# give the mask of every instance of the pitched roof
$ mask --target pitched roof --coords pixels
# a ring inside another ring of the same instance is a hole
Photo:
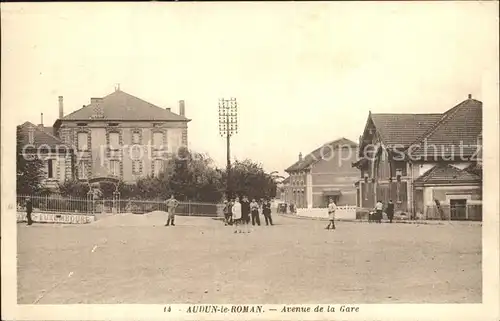
[[[290,183],[290,176],[289,176],[285,178],[282,183],[285,184],[285,185]]]
[[[419,146],[410,151],[412,157],[420,157],[439,156],[443,157],[460,156],[470,156],[475,154],[477,150],[478,139],[482,131],[482,102],[474,99],[468,99],[444,113],[440,120],[434,124],[431,128],[420,136],[413,144]]]
[[[98,109],[105,120],[134,120],[157,121],[182,121],[186,122],[190,121],[188,118],[174,113],[169,110],[162,108],[120,90],[116,91],[78,110],[63,117],[62,120],[88,120],[93,118]]]
[[[331,147],[335,148],[345,146],[353,147],[357,147],[358,144],[346,138],[342,137],[342,138],[326,143],[312,152],[307,155],[286,169],[285,172],[296,171],[302,170],[307,168],[311,165],[315,163],[324,157],[327,157],[332,151]]]
[[[19,126],[21,129],[21,141],[23,145],[30,145],[29,138],[29,128],[33,128],[34,137],[34,141],[32,145],[36,148],[40,147],[43,145],[47,145],[51,148],[62,147],[66,146],[62,140],[51,134],[47,132],[46,128],[41,128],[29,122],[26,122]]]
[[[403,114],[373,113],[370,116],[376,129],[380,135],[383,142],[386,146],[397,146],[406,147],[416,140],[424,132],[430,129],[442,116],[442,114]]]
[[[51,135],[54,135],[54,132],[53,127],[50,127],[45,126],[41,127],[38,127],[47,133]]]
[[[482,180],[479,176],[466,170],[461,170],[451,165],[447,164],[440,164],[435,166],[415,180],[415,184],[422,184],[445,183],[478,183]]]
[[[480,164],[476,162],[473,162],[475,163],[471,163],[468,167],[467,166],[464,170],[468,172],[476,175],[482,178],[482,164]]]

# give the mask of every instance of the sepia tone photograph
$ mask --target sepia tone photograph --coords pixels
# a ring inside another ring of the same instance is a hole
[[[498,2],[362,2],[203,3],[82,3],[2,4],[2,149],[10,148],[2,162],[2,202],[9,204],[9,212],[2,210],[2,224],[8,221],[14,249],[12,297],[16,306],[142,304],[161,305],[165,318],[172,311],[198,318],[208,313],[220,318],[241,314],[250,319],[274,311],[284,318],[295,318],[297,313],[321,312],[321,318],[349,317],[365,304],[485,304],[484,288],[498,286],[498,275],[490,283],[485,276],[485,247],[498,230],[484,229],[487,224],[498,224],[498,189],[484,188],[489,164],[498,165],[498,146],[483,149],[483,140],[493,144],[486,128],[497,122],[498,100],[490,98],[498,86]],[[498,270],[498,244],[489,247],[495,261]]]

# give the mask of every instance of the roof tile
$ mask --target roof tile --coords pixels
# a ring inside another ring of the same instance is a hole
[[[340,146],[346,146],[357,147],[358,144],[346,138],[342,137],[342,138],[326,143],[304,157],[303,157],[302,161],[298,161],[289,167],[284,171],[289,172],[304,170],[314,163],[318,161],[324,157],[328,157],[330,151],[331,153],[331,148],[323,149],[326,146],[336,148]]]
[[[418,157],[427,157],[436,155],[436,149],[439,156],[445,157],[456,156],[471,156],[477,151],[478,139],[482,131],[482,102],[472,99],[467,99],[442,115],[444,116],[426,132],[421,135],[414,143],[417,147],[411,151],[411,156]]]
[[[97,101],[95,101],[70,114],[66,115],[62,120],[87,120],[93,119],[98,109],[104,120],[135,120],[158,121],[191,121],[185,117],[174,113],[169,110],[159,107],[134,96],[120,90],[118,90]]]
[[[424,132],[430,129],[432,125],[438,121],[442,116],[442,114],[379,114],[375,113],[371,114],[371,118],[385,145],[390,146],[396,146],[407,147],[420,136]]]
[[[34,136],[34,141],[33,145],[37,148],[41,147],[43,145],[47,145],[51,148],[61,147],[65,148],[66,146],[63,141],[48,132],[48,130],[35,125],[29,122],[26,122],[20,125],[21,131],[21,136],[22,134],[21,140],[23,145],[29,145],[29,128],[33,128]]]
[[[447,164],[440,164],[435,166],[431,169],[415,180],[416,184],[442,183],[444,182],[449,183],[472,182],[480,182],[481,180],[480,176],[466,170],[461,170],[451,165]]]

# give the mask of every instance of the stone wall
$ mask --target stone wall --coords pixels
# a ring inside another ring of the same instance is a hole
[[[300,209],[300,207],[297,211],[297,216],[313,218],[319,218],[328,219],[328,211],[326,208],[322,208]],[[356,220],[356,206],[338,206],[335,214],[336,220]]]
[[[86,224],[95,221],[95,217],[92,215],[63,214],[52,213],[32,213],[32,220],[36,223],[52,223],[75,224]],[[27,214],[23,212],[17,212],[17,222],[27,222]]]

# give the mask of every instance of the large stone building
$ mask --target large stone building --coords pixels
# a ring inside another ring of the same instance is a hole
[[[360,159],[352,165],[360,169],[360,178],[357,183],[357,205],[364,208],[373,208],[377,200],[387,202],[390,198],[394,201],[397,211],[408,212],[415,214],[423,214],[437,202],[446,206],[453,212],[453,208],[457,209],[452,216],[463,217],[468,216],[467,204],[481,204],[482,195],[481,157],[482,143],[482,103],[474,99],[469,95],[468,99],[441,114],[369,114],[363,134],[360,139]]]
[[[304,157],[300,153],[298,161],[285,170],[289,175],[284,186],[285,190],[285,198],[288,203],[294,204],[299,208],[321,208],[327,206],[329,198],[333,198],[338,205],[355,205],[356,201],[356,189],[354,185],[358,178],[359,174],[357,170],[352,168],[351,164],[357,159],[358,149],[358,145],[354,142],[345,138],[341,138],[325,144]]]
[[[185,117],[185,110],[184,101],[179,101],[179,114],[174,113],[168,108],[161,108],[118,89],[103,98],[91,98],[89,104],[67,115],[64,115],[63,97],[59,96],[59,119],[55,122],[52,130],[55,137],[74,149],[75,157],[75,177],[80,180],[103,177],[113,177],[128,183],[132,183],[141,177],[158,174],[163,168],[166,159],[181,146],[187,146],[187,136],[189,119]]]

